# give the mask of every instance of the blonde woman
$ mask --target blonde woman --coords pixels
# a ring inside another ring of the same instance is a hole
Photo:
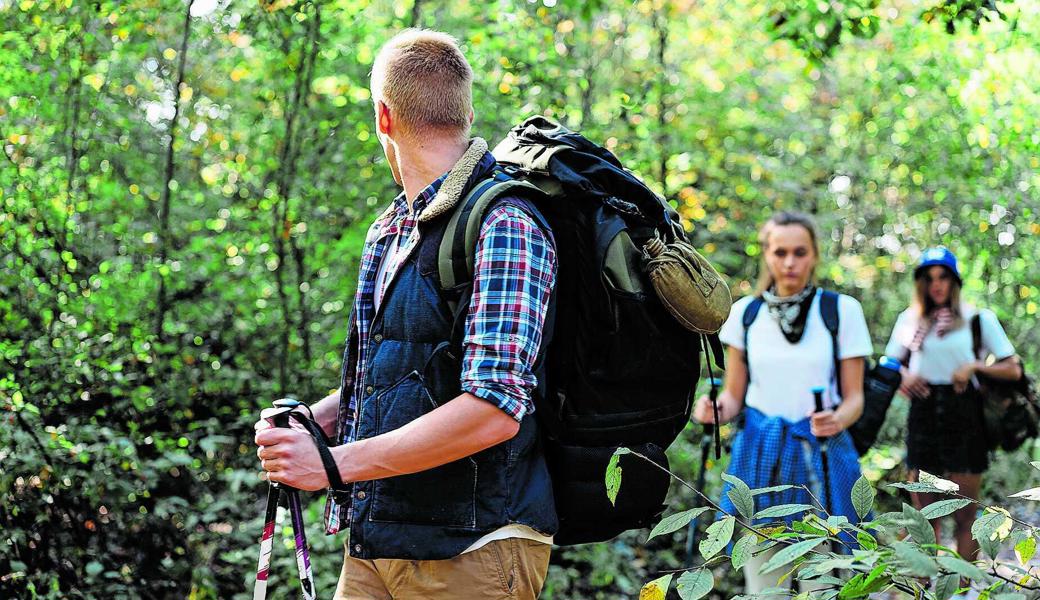
[[[916,481],[921,470],[950,479],[960,485],[960,492],[973,498],[979,498],[982,474],[988,468],[988,454],[982,415],[982,401],[976,389],[976,373],[999,379],[1016,380],[1023,374],[1014,349],[993,311],[977,309],[961,300],[962,281],[955,256],[947,248],[934,248],[925,252],[914,274],[915,284],[913,302],[898,318],[885,353],[903,361],[901,393],[910,400],[907,446],[907,461],[911,479]],[[979,544],[972,538],[971,527],[975,517],[974,505],[970,505],[953,514],[958,552],[966,559],[974,559]],[[935,494],[913,493],[913,502],[919,509],[939,499]],[[979,320],[981,353],[976,357],[971,326],[973,317]],[[932,523],[938,537],[942,521],[936,518]],[[989,366],[983,360],[988,354],[996,358]]]
[[[862,414],[864,360],[873,350],[861,306],[856,299],[817,288],[813,281],[820,257],[815,225],[809,215],[782,211],[771,218],[761,229],[759,237],[763,257],[758,292],[736,302],[719,336],[727,348],[727,368],[724,388],[718,399],[719,422],[731,421],[743,410],[746,420],[735,438],[728,472],[755,488],[784,484],[804,485],[814,490],[815,500],[801,488],[755,496],[756,512],[773,505],[793,503],[811,504],[826,503],[827,512],[859,521],[849,499],[852,486],[860,475],[858,457],[846,429]],[[772,554],[764,552],[745,565],[746,593],[753,594],[776,585],[781,572],[758,574],[759,569]],[[834,336],[829,332],[820,306],[831,301],[840,318]],[[714,423],[713,410],[706,396],[696,404],[695,417],[703,423]],[[726,483],[719,503],[727,512],[735,513]],[[823,410],[817,410],[813,389],[822,387]],[[826,443],[830,469],[825,470],[821,451]],[[787,522],[802,516],[794,515]]]

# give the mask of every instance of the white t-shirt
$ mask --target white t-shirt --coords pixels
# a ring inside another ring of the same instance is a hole
[[[821,316],[819,307],[821,291],[818,291],[810,307],[803,336],[797,344],[790,343],[784,336],[779,324],[764,303],[748,332],[750,380],[744,402],[769,416],[779,416],[791,422],[798,422],[816,409],[811,388],[824,387],[830,391],[824,397],[825,408],[832,408],[840,402],[834,370],[834,357],[831,336]],[[839,358],[868,357],[872,354],[872,345],[860,302],[851,297],[840,294],[838,303],[839,317]],[[744,350],[743,312],[753,297],[747,296],[734,303],[729,316],[719,334],[721,341],[731,347]]]
[[[966,304],[962,310],[963,323],[959,328],[949,331],[941,339],[933,329],[925,337],[920,351],[910,355],[907,367],[911,373],[918,374],[930,383],[939,385],[952,383],[953,373],[961,366],[976,359],[973,355],[971,327],[970,321],[977,312],[980,316],[981,342],[983,356],[991,354],[998,360],[1010,357],[1016,353],[1014,348],[994,313],[987,309],[979,310]],[[905,358],[918,326],[919,318],[915,309],[910,308],[899,314],[892,335],[886,347],[885,354],[900,360]]]

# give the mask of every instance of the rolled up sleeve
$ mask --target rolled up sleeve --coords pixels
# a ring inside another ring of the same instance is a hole
[[[466,323],[461,381],[462,390],[491,402],[518,421],[534,410],[532,392],[537,384],[534,366],[543,337],[543,328],[556,275],[556,257],[551,234],[542,230],[528,212],[513,203],[503,202],[490,212],[482,225],[475,253],[473,292]]]

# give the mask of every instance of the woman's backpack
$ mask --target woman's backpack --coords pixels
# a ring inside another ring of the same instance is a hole
[[[477,184],[455,210],[442,238],[438,259],[441,290],[460,304],[468,303],[477,233],[492,200],[507,195],[524,197],[537,207],[554,237],[558,262],[555,323],[546,335],[545,381],[540,381],[535,405],[561,526],[553,541],[563,545],[607,540],[628,529],[651,526],[663,510],[670,479],[668,473],[630,454],[622,456],[623,484],[613,504],[607,497],[604,478],[608,464],[617,447],[625,446],[667,468],[665,450],[689,422],[702,351],[710,348],[718,366],[723,357],[716,333],[730,312],[729,288],[707,261],[692,249],[673,209],[627,170],[611,152],[542,117],[533,117],[515,127],[493,152],[502,169],[489,180]],[[689,308],[666,306],[654,288],[662,290]]]
[[[984,422],[989,449],[994,450],[998,448],[1008,451],[1016,450],[1028,440],[1037,437],[1040,432],[1040,405],[1037,400],[1033,380],[1025,374],[1023,369],[1022,376],[1017,380],[1012,381],[993,378],[980,373],[976,374],[984,400],[983,409]],[[977,312],[971,319],[971,330],[974,356],[979,357],[982,347],[981,318]]]

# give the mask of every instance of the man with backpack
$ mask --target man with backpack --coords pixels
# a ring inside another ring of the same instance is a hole
[[[309,433],[259,424],[256,439],[262,467],[270,480],[305,490],[331,489],[326,512],[327,532],[351,531],[336,599],[443,598],[536,598],[543,584],[557,521],[552,487],[533,413],[533,395],[539,382],[554,309],[556,259],[553,239],[539,211],[527,200],[511,194],[498,195],[487,208],[476,235],[469,295],[452,299],[439,290],[438,247],[457,204],[496,172],[496,161],[481,138],[470,139],[472,70],[452,37],[431,31],[408,30],[391,39],[380,51],[371,74],[377,133],[395,181],[405,189],[371,226],[364,247],[339,391],[311,406],[315,420],[338,445],[320,450]]]

